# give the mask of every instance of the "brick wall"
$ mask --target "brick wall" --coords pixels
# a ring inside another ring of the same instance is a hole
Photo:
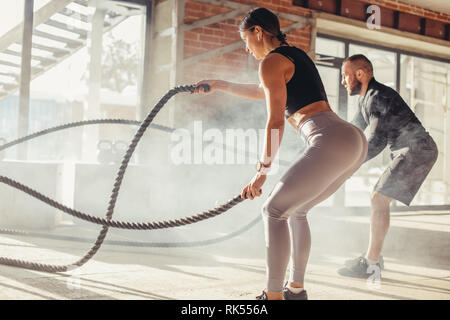
[[[236,79],[238,75],[253,72],[257,69],[258,63],[253,57],[248,55],[243,48],[216,56],[210,59],[204,60],[184,68],[183,77],[179,82],[184,84],[193,83],[203,79],[211,79],[216,78],[228,80]],[[238,25],[244,15],[202,27],[186,31],[184,35],[184,58],[188,58],[241,40],[238,31]],[[397,0],[364,0],[364,2],[378,5],[382,7],[437,20],[444,23],[450,23],[450,15],[433,11],[416,6],[407,4]],[[312,11],[293,4],[294,0],[231,0],[232,2],[250,5],[254,7],[261,6],[277,12],[287,13],[301,17],[311,17]],[[186,0],[184,23],[188,24],[198,20],[228,12],[234,9],[222,6],[205,3],[193,0]],[[287,42],[308,52],[310,49],[311,25],[299,30],[295,30],[287,33]],[[294,21],[280,19],[281,27],[289,25]],[[208,100],[203,97],[193,104],[208,104]],[[213,95],[216,103],[222,98],[219,93]],[[188,107],[187,112],[196,112]],[[157,0],[157,4],[168,0]]]
[[[256,69],[258,63],[251,57],[250,59],[244,49],[240,49],[185,67],[182,83],[190,83],[205,78],[214,78],[231,79],[235,77],[237,72]],[[184,58],[191,57],[213,49],[227,45],[240,40],[238,29],[238,25],[243,16],[237,17],[185,32],[184,37]],[[450,15],[444,13],[436,12],[413,5],[406,4],[398,0],[365,0],[365,2],[411,14],[436,20],[446,23],[450,23]],[[197,20],[228,12],[232,10],[231,8],[199,2],[194,0],[186,0],[185,15],[184,22],[188,24]],[[311,10],[294,5],[292,0],[231,0],[235,2],[255,6],[262,6],[274,11],[307,17],[311,17]],[[292,31],[288,33],[287,39],[290,44],[301,48],[308,52],[310,48],[310,37],[311,27],[309,26],[303,29]],[[281,27],[289,25],[292,21],[280,19]],[[168,0],[158,0],[156,4]]]
[[[450,23],[450,15],[442,12],[437,12],[417,6],[408,4],[398,0],[366,0],[366,2],[373,4],[400,11],[436,20],[446,23]]]
[[[254,83],[258,81],[256,73],[259,62],[252,56],[246,53],[243,45],[242,48],[201,61],[185,67],[183,71],[183,78],[179,81],[185,84],[194,83],[203,79],[214,79],[235,80],[250,75],[246,80]],[[214,49],[238,42],[242,42],[238,30],[238,26],[244,16],[244,14],[236,17],[184,32],[184,58],[188,58]],[[182,117],[176,114],[175,121],[179,126],[198,118],[221,118],[220,113],[227,113],[230,105],[236,106],[246,99],[236,98],[219,92],[211,96],[193,97],[187,104],[178,106],[184,112]],[[188,24],[195,21],[234,10],[231,8],[205,3],[193,0],[186,0],[184,23]],[[291,0],[258,0],[254,1],[238,0],[231,0],[237,3],[250,4],[254,7],[261,6],[273,11],[282,12],[301,17],[310,17],[312,11],[293,5]],[[295,30],[288,33],[287,40],[290,44],[301,48],[308,52],[310,48],[310,37],[311,27],[308,26],[300,30]],[[281,28],[296,22],[280,18]],[[203,106],[209,106],[206,110]]]
[[[243,17],[243,15],[237,17],[185,32],[184,49],[184,58],[194,56],[216,48],[224,46],[241,40],[238,31],[238,26]],[[234,51],[220,55],[212,59],[206,60],[187,67],[184,71],[184,82],[191,82],[206,78],[211,78],[232,79],[236,76],[236,72],[241,72],[254,69],[257,65],[252,56],[249,60],[247,52],[243,49],[239,49]],[[192,0],[187,0],[185,11],[185,23],[189,23],[204,18],[231,11],[232,9],[215,5],[199,2]],[[310,16],[311,11],[298,7],[292,5],[292,1],[287,0],[255,1],[243,1],[232,1],[238,3],[251,4],[255,7],[262,6],[274,11],[283,12],[301,16]],[[310,47],[310,27],[307,27],[302,30],[297,30],[289,33],[287,39],[289,43],[308,51]],[[292,24],[292,21],[280,19],[280,23],[282,27]]]

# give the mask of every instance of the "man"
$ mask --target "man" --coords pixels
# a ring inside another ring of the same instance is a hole
[[[358,54],[345,59],[342,66],[342,83],[346,88],[349,95],[360,95],[358,104],[359,108],[352,122],[356,126],[362,130],[368,129],[368,152],[365,162],[378,155],[388,145],[390,149],[391,163],[378,180],[371,195],[371,213],[369,246],[366,254],[345,263],[346,266],[338,271],[340,275],[355,277],[367,277],[371,275],[367,272],[369,267],[375,265],[382,268],[382,261],[379,260],[383,242],[388,231],[390,220],[390,202],[395,199],[405,204],[409,205],[437,159],[438,153],[436,144],[409,107],[395,90],[376,81],[373,75],[373,65],[364,55]]]

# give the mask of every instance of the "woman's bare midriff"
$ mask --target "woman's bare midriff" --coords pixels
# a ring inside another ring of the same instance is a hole
[[[328,102],[322,100],[310,104],[304,107],[303,107],[290,116],[287,120],[294,128],[297,132],[298,131],[299,125],[308,117],[314,114],[321,112],[332,112],[332,110]]]

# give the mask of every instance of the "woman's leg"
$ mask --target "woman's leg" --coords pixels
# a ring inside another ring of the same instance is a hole
[[[266,236],[267,258],[267,292],[278,292],[282,290],[285,273],[290,257],[290,239],[287,219],[296,209],[314,200],[321,194],[346,171],[359,159],[363,145],[359,136],[354,134],[352,130],[336,126],[330,129],[330,135],[319,134],[312,138],[309,146],[300,159],[293,164],[273,190],[263,206],[263,214]],[[306,244],[310,233],[303,232]]]
[[[358,130],[362,146],[359,158],[340,176],[333,182],[320,194],[316,198],[300,207],[291,215],[288,221],[291,238],[291,264],[289,282],[292,287],[303,287],[304,281],[304,277],[309,256],[311,244],[311,239],[309,225],[307,219],[307,213],[312,207],[325,200],[337,191],[341,185],[357,171],[367,157],[367,142],[363,133]]]

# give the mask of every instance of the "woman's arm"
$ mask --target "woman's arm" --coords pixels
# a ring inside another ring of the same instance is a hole
[[[285,81],[285,73],[290,66],[286,62],[284,57],[274,54],[275,55],[270,55],[261,62],[259,73],[260,80],[265,93],[268,117],[266,125],[266,131],[264,147],[264,152],[260,159],[261,162],[267,166],[272,163],[279,149],[283,135],[285,122],[284,115],[287,97],[287,93]]]
[[[213,92],[217,90],[230,94],[246,98],[253,99],[258,99],[260,100],[265,98],[264,91],[261,85],[253,84],[245,84],[233,83],[228,81],[220,80],[204,80],[195,84],[198,88],[194,93],[199,93],[208,94]],[[202,84],[207,84],[210,86],[210,90],[206,93],[203,88],[197,86]]]
[[[266,125],[266,130],[264,147],[264,151],[259,160],[267,167],[271,165],[277,154],[283,136],[285,123],[284,114],[287,97],[287,93],[285,81],[287,72],[290,68],[294,67],[291,62],[282,56],[277,54],[273,54],[265,58],[260,65],[259,75],[265,95],[268,117]],[[243,189],[241,193],[242,198],[254,199],[262,194],[262,186],[266,179],[266,172],[259,171]]]

